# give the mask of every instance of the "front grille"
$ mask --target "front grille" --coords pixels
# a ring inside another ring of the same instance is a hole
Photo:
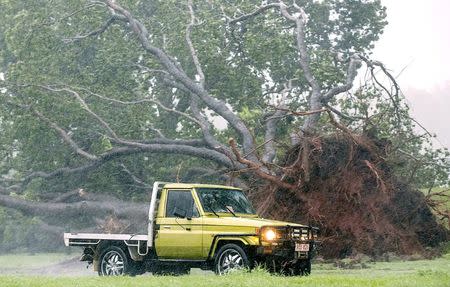
[[[292,227],[291,230],[290,234],[292,239],[297,240],[308,240],[309,238],[309,232],[308,228],[302,228]]]
[[[300,228],[293,228],[292,231],[292,238],[295,239],[299,239],[301,237],[302,231]]]

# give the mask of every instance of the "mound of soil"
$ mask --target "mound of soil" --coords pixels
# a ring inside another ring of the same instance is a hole
[[[385,159],[389,148],[389,142],[368,137],[343,134],[336,134],[332,136],[310,138],[302,144],[288,151],[284,163],[284,170],[289,175],[283,179],[298,186],[295,190],[288,190],[273,186],[267,186],[263,192],[256,193],[253,200],[264,216],[288,221],[308,223],[321,229],[320,236],[322,241],[320,254],[326,258],[340,258],[360,253],[376,257],[389,252],[400,254],[425,254],[427,247],[434,247],[448,239],[448,231],[437,223],[436,219],[427,205],[423,194],[397,179]]]

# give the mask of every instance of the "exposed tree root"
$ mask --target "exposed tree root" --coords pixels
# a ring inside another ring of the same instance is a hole
[[[285,189],[279,185],[269,184],[261,193],[255,193],[253,200],[265,216],[296,222],[303,222],[320,227],[323,241],[321,252],[322,256],[335,258],[360,253],[375,256],[388,252],[401,254],[424,253],[427,246],[434,247],[448,238],[448,232],[438,224],[427,203],[427,198],[420,192],[394,177],[384,158],[388,142],[354,134],[350,135],[345,133],[307,139],[308,145],[300,144],[287,152],[284,164],[287,174],[283,181],[301,183],[295,190]],[[270,204],[266,204],[267,198],[273,198]]]

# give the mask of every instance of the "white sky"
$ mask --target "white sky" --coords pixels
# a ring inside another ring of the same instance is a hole
[[[413,112],[413,116],[429,130],[438,136],[438,146],[443,145],[450,148],[450,15],[450,0],[381,0],[386,7],[389,23],[375,49],[373,58],[382,61],[396,76],[405,68],[398,78],[399,83]]]

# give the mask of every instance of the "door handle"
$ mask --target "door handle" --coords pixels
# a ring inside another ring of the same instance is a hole
[[[189,227],[186,228],[187,231],[191,231],[191,228]]]
[[[171,226],[163,226],[163,229],[171,229]]]

